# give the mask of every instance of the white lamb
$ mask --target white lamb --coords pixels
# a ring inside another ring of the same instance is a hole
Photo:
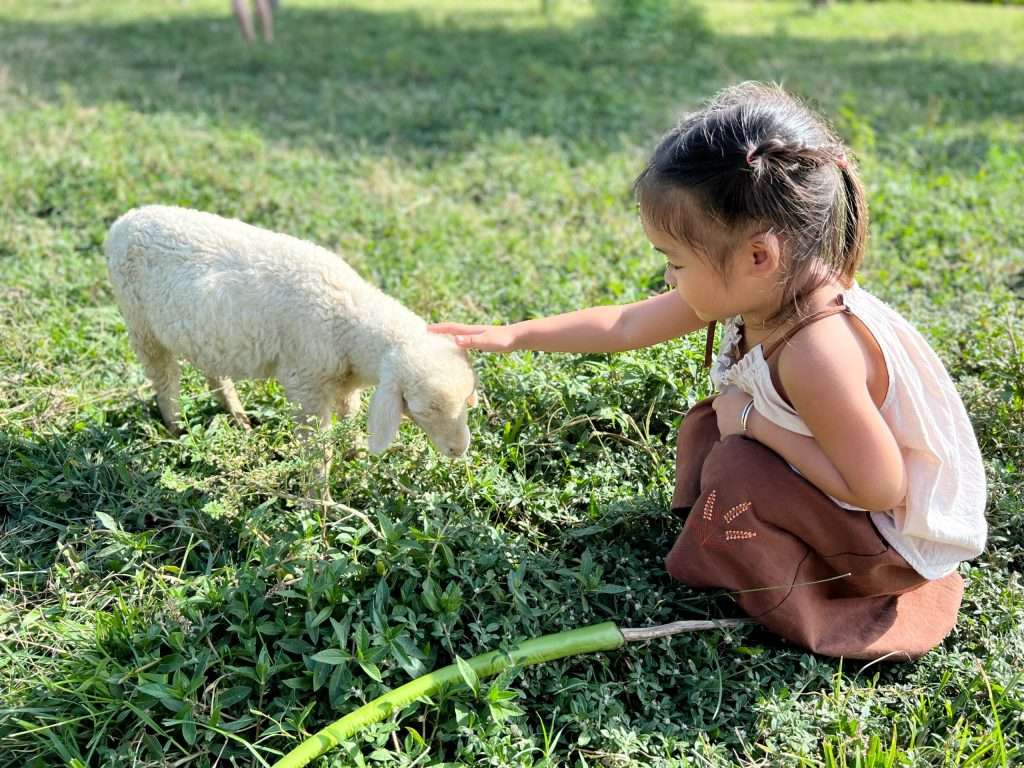
[[[336,254],[306,241],[195,210],[162,206],[147,206],[128,211],[110,226],[105,248],[112,285],[135,350],[155,388],[163,420],[172,433],[179,433],[179,360],[185,358],[202,371],[223,406],[240,426],[249,426],[231,379],[276,377],[290,400],[297,404],[302,425],[314,418],[326,425],[334,412],[346,417],[358,408],[361,389],[376,384],[368,413],[369,450],[383,452],[396,436],[404,411],[427,433],[440,452],[453,457],[463,454],[470,444],[466,407],[475,404],[475,378],[466,355],[449,338],[428,332],[424,320],[364,280]]]

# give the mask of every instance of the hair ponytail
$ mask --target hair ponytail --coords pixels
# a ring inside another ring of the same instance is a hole
[[[843,230],[842,265],[842,277],[847,285],[852,282],[865,254],[869,228],[869,214],[865,191],[859,178],[845,156],[838,165],[845,192],[845,222]]]
[[[771,137],[755,145],[751,144],[745,157],[747,165],[756,183],[774,177],[783,177],[787,174],[814,167],[821,164],[821,152],[812,148],[800,144],[788,143],[777,137]]]

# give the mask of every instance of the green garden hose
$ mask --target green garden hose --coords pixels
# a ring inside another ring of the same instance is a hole
[[[510,666],[527,666],[573,655],[617,649],[627,642],[638,642],[688,631],[722,628],[744,623],[742,620],[684,621],[652,627],[620,630],[612,621],[526,640],[508,651],[491,651],[464,661],[479,678],[491,676]],[[380,721],[419,698],[429,696],[448,685],[464,680],[459,664],[453,664],[415,679],[375,699],[341,718],[307,739],[279,760],[272,768],[301,768],[362,728]]]

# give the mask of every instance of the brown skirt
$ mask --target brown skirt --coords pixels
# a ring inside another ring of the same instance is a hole
[[[692,587],[728,589],[744,612],[775,634],[816,653],[838,657],[902,660],[916,658],[938,645],[954,626],[963,591],[962,578],[955,572],[931,582],[918,574],[879,534],[868,513],[845,510],[791,469],[777,453],[749,438],[733,435],[721,440],[710,398],[694,406],[681,424],[678,441],[676,505],[692,508],[681,532],[665,561],[669,575]]]

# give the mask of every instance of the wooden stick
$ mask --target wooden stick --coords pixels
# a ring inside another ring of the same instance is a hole
[[[620,630],[626,642],[641,642],[686,632],[720,629],[739,626],[750,622],[750,620],[738,619],[721,619],[717,620],[696,620],[682,621],[642,628],[621,628]]]

